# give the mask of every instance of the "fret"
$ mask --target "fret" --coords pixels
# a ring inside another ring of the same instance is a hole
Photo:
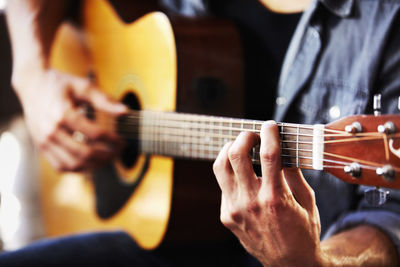
[[[146,118],[146,116],[143,116],[143,118],[140,129],[140,140],[144,140],[144,138],[146,134],[144,130],[147,125],[149,121]],[[140,142],[141,144],[141,151],[146,152],[148,151],[148,142],[146,141]]]
[[[199,135],[198,140],[200,144],[200,158],[204,159],[205,157],[205,145],[207,138],[207,122],[203,122],[204,126],[204,131],[200,131],[201,134]]]
[[[162,147],[161,136],[162,132],[161,127],[161,123],[159,122],[163,121],[161,119],[162,113],[158,113],[156,118],[157,124],[157,132],[158,130],[157,139],[157,149],[159,154],[162,154],[162,152],[161,145]]]
[[[213,150],[214,142],[213,142],[214,140],[212,136],[212,135],[214,132],[215,123],[212,119],[210,123],[212,127],[210,127],[209,132],[209,136],[208,140],[209,138],[208,150],[207,157],[208,159],[212,159],[214,157],[214,153],[212,152]]]
[[[222,132],[223,124],[223,120],[220,118],[218,122],[219,122],[219,127],[220,127],[218,131],[219,133],[218,142],[219,140],[219,147],[221,147],[221,149],[224,145],[224,140],[222,136],[223,136],[223,130]]]
[[[256,159],[256,149],[255,145],[252,149],[252,158],[253,160]],[[255,133],[256,129],[256,124],[257,123],[253,122],[253,130]]]
[[[298,124],[297,126],[297,132],[296,147],[296,167],[299,167],[299,139],[300,129]]]
[[[227,140],[231,141],[233,133],[232,132],[233,120],[231,117],[229,124],[229,139]]]
[[[312,163],[313,169],[318,170],[323,170],[323,160],[324,144],[323,146],[324,138],[324,125],[320,124],[318,124],[313,126],[313,139],[312,151],[313,149],[312,156]]]
[[[285,131],[285,124],[283,123],[281,123],[280,127],[278,127],[280,133],[283,134]],[[282,152],[284,148],[284,141],[283,143],[284,139],[284,136],[281,135],[281,140],[280,147]]]
[[[161,112],[140,111],[136,114],[131,115],[129,127],[124,129],[125,133],[140,140],[140,150],[146,153],[150,153],[177,157],[207,159],[214,160],[222,148],[226,143],[235,139],[240,132],[245,131],[260,133],[262,122],[253,120],[225,118],[200,115],[196,115]],[[314,126],[303,125],[288,123],[278,123],[278,127],[280,134],[280,143],[282,154],[282,163],[287,166],[291,166],[302,167],[311,165],[320,168],[322,163],[323,145],[317,145],[323,143],[323,128],[319,128],[315,130]],[[250,152],[251,159],[255,163],[259,163],[260,159],[259,154],[260,146],[256,145]],[[314,155],[318,155],[319,161],[313,161]],[[320,139],[315,139],[315,133],[318,133]]]
[[[155,137],[155,130],[154,132],[155,127],[154,118],[151,118],[150,128],[152,135],[151,133],[152,139],[150,141],[150,149],[151,153],[154,153],[155,151],[155,141],[154,143]]]
[[[194,145],[193,143],[194,135],[190,134],[191,131],[192,133],[191,125],[191,121],[192,121],[190,117],[192,116],[188,116],[187,126],[186,129],[189,134],[187,134],[188,138],[187,139],[187,143],[188,153],[190,158],[194,158],[193,152],[194,150]]]
[[[288,124],[282,123],[280,128],[281,142],[282,161],[284,165],[289,166],[303,167],[312,164],[312,139],[313,137],[312,132],[312,128],[302,127],[297,124]]]

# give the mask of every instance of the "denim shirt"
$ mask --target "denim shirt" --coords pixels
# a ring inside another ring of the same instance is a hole
[[[400,1],[392,0],[320,0],[313,2],[301,18],[286,55],[280,77],[274,120],[308,124],[327,123],[348,115],[372,113],[372,97],[379,92],[382,96],[382,114],[400,113],[397,108],[400,89]],[[304,176],[315,191],[320,214],[323,238],[326,238],[347,228],[361,224],[368,224],[377,227],[389,236],[396,246],[398,254],[400,256],[400,191],[390,190],[388,201],[382,206],[374,207],[367,204],[363,193],[366,188],[345,183],[325,173],[316,171],[303,171]]]
[[[382,113],[400,113],[397,109],[397,100],[400,95],[400,0],[315,0],[304,13],[298,25],[286,55],[280,77],[274,119],[278,121],[311,124],[321,123],[325,124],[348,115],[372,113],[372,97],[379,92],[382,96]],[[382,206],[374,207],[367,204],[364,197],[365,187],[345,183],[330,175],[319,171],[302,171],[308,182],[314,189],[321,220],[322,239],[324,239],[350,227],[362,224],[372,225],[380,229],[390,237],[400,254],[400,192],[391,189],[388,201]],[[194,0],[190,1],[162,0],[164,4],[177,13],[189,16],[203,15],[207,8],[207,1]]]

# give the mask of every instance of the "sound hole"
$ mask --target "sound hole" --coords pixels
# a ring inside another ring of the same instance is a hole
[[[118,131],[121,135],[125,137],[126,145],[121,154],[121,158],[120,159],[122,164],[125,168],[129,168],[133,167],[137,160],[139,155],[139,148],[138,129],[138,125],[133,125],[131,120],[127,116],[123,116],[118,119]],[[123,103],[133,110],[140,110],[140,104],[136,95],[130,92],[126,94],[122,100],[122,104]]]

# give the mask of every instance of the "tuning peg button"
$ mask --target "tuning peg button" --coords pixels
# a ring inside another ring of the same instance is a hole
[[[345,127],[345,131],[348,133],[361,133],[362,131],[362,125],[358,122],[354,122],[350,125],[346,125]]]
[[[394,125],[394,123],[390,121],[387,122],[383,125],[379,125],[378,127],[378,131],[379,133],[392,134],[396,133],[396,125]]]
[[[380,176],[383,176],[385,180],[389,181],[393,181],[395,177],[395,172],[392,166],[390,165],[385,165],[382,167],[378,167],[376,170],[376,174]]]
[[[375,188],[370,188],[366,190],[364,192],[367,203],[373,206],[378,206],[382,205],[387,201],[387,197],[389,193],[389,191],[383,190],[384,189],[373,187]]]
[[[347,174],[349,174],[356,178],[360,177],[361,173],[361,165],[356,162],[354,162],[349,165],[346,165],[344,168],[344,172]]]

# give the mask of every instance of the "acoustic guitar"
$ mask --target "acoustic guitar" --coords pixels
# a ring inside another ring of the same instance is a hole
[[[243,80],[243,70],[240,38],[234,26],[227,22],[212,18],[196,20],[176,18],[169,18],[161,12],[150,13],[128,24],[122,22],[108,2],[101,0],[87,0],[83,7],[83,31],[77,31],[70,25],[64,25],[58,33],[52,49],[51,65],[59,70],[81,76],[95,75],[97,84],[110,96],[127,104],[131,109],[129,114],[113,122],[101,114],[96,114],[95,119],[117,131],[126,139],[127,145],[119,159],[93,173],[57,173],[42,159],[42,206],[47,234],[53,236],[85,231],[122,229],[128,232],[144,249],[154,249],[165,239],[169,242],[184,242],[188,240],[219,240],[231,236],[219,223],[219,209],[220,193],[212,173],[212,162],[226,142],[233,140],[242,131],[260,132],[262,122],[258,121],[230,118],[242,116]],[[306,125],[278,123],[281,139],[282,161],[285,166],[327,171],[345,182],[391,188],[400,188],[399,172],[400,166],[399,134],[395,132],[400,126],[399,118],[393,115],[377,116],[360,115],[348,117],[327,125]],[[255,164],[259,163],[259,147],[255,147],[250,155]]]

